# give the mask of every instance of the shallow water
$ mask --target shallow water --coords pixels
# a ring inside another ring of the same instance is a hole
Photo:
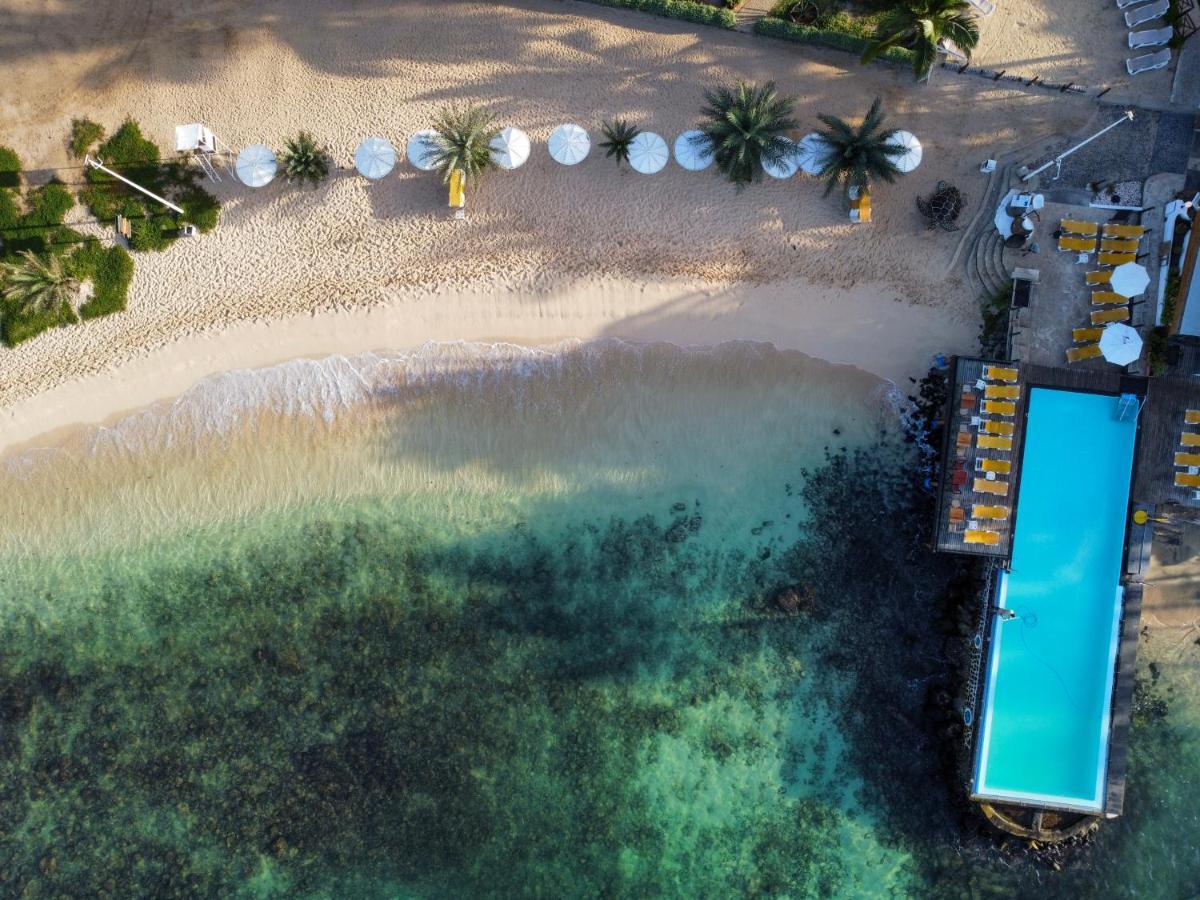
[[[0,477],[0,834],[0,892],[181,896],[932,896],[1026,892],[1183,897],[1199,871],[1193,803],[1200,762],[1195,655],[1183,649],[1142,692],[1149,714],[1136,730],[1129,815],[1059,874],[1009,859],[965,834],[956,791],[920,731],[928,684],[944,677],[937,601],[956,568],[919,552],[906,506],[893,391],[865,374],[754,344],[699,350],[602,343],[533,351],[508,346],[434,345],[415,353],[307,361],[211,379],[176,401],[4,462]],[[771,601],[780,586],[805,588],[806,609],[788,616]]]

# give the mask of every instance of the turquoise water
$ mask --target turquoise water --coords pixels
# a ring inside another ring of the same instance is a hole
[[[1100,810],[1103,804],[1111,696],[1121,604],[1120,575],[1136,429],[1136,418],[1116,419],[1116,397],[1034,387],[1030,397],[1022,460],[1011,568],[999,585],[999,605],[1017,612],[1014,620],[994,619],[976,782],[977,794],[998,799],[1021,799],[1081,809]]]
[[[890,386],[861,373],[751,343],[696,350],[604,342],[543,349],[441,344],[415,352],[310,360],[209,379],[177,400],[0,463],[0,896],[405,898],[546,897],[1183,897],[1200,874],[1200,649],[1159,631],[1143,647],[1125,816],[1053,871],[998,843],[964,795],[952,660],[965,644],[957,603],[974,600],[971,561],[927,552],[928,512],[915,488]]]

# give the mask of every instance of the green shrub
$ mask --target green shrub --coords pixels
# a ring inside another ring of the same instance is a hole
[[[20,173],[22,169],[21,160],[15,152],[9,148],[0,146],[0,189],[7,188],[18,188],[20,184]]]
[[[161,216],[150,216],[131,220],[131,229],[130,248],[139,252],[164,251],[172,242],[175,236],[176,227]]]
[[[781,19],[767,17],[755,24],[755,32],[762,35],[791,41],[828,47],[861,54],[867,43],[867,39],[858,34],[801,25]],[[898,47],[891,47],[879,55],[878,59],[911,67],[913,63],[911,50]],[[826,21],[838,25],[842,20],[835,16]]]
[[[77,322],[78,318],[67,306],[60,310],[27,314],[18,312],[5,304],[0,304],[0,317],[2,321],[0,328],[0,336],[5,344],[11,347],[28,340],[48,329]]]
[[[585,1],[608,7],[633,9],[675,19],[730,29],[735,28],[736,18],[732,11],[686,0],[585,0]]]
[[[17,226],[21,216],[17,203],[17,194],[13,191],[0,188],[0,246],[4,245],[6,241],[12,237],[11,233]]]
[[[220,204],[214,195],[195,184],[188,186],[175,196],[175,200],[185,211],[184,220],[196,226],[201,233],[208,233],[214,229],[218,221],[220,210]]]
[[[29,210],[25,218],[32,223],[44,225],[57,225],[62,223],[66,215],[74,205],[74,199],[64,184],[56,180],[28,192],[26,198]]]
[[[95,143],[104,137],[104,130],[102,126],[87,118],[77,118],[72,120],[69,147],[72,156],[78,159],[84,157]]]
[[[86,320],[124,310],[134,270],[134,262],[129,253],[119,246],[102,247],[95,239],[89,241],[74,252],[69,262],[76,277],[82,280],[90,280],[93,285],[92,297],[80,309],[80,317]]]
[[[61,226],[66,214],[74,206],[74,200],[66,187],[61,182],[53,181],[26,193],[26,203],[30,210],[22,215],[16,215],[15,192],[0,192],[6,199],[0,199],[0,230],[4,245],[4,255],[10,257],[27,250],[40,254],[47,252],[51,246],[70,241],[75,232]]]

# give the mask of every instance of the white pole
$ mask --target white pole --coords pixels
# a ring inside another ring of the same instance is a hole
[[[84,165],[104,172],[114,177],[181,215],[185,215],[185,211],[180,207],[144,188],[105,166],[98,160],[85,156]]]
[[[1132,110],[1127,110],[1120,118],[1078,144],[1065,151],[1054,159],[1035,170],[1021,177],[1022,182],[1027,181],[1053,165],[1061,166],[1063,160],[1086,145],[1122,123],[1133,120],[1134,114]]]

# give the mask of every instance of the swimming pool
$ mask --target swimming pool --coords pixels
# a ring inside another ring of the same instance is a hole
[[[1118,417],[1118,397],[1034,387],[1029,396],[1011,563],[998,584],[997,604],[1017,613],[1011,621],[994,616],[972,796],[1092,812],[1103,811],[1106,774],[1110,710],[1123,592],[1120,582],[1137,416]]]

